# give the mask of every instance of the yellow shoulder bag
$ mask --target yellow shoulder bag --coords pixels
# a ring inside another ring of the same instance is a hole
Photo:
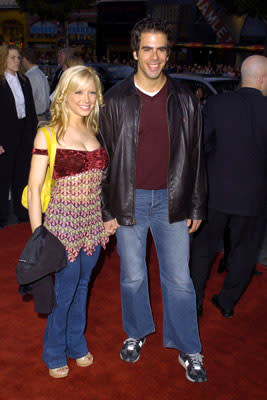
[[[57,142],[56,139],[56,134],[55,130],[51,127],[51,137],[49,131],[46,127],[41,127],[42,130],[45,136],[47,144],[48,150],[49,162],[46,173],[45,179],[42,187],[41,194],[41,200],[42,212],[44,213],[46,210],[50,201],[51,195],[51,191],[54,184],[53,175],[54,161],[55,163],[56,147]],[[24,189],[22,195],[21,202],[24,207],[28,209],[28,184]]]

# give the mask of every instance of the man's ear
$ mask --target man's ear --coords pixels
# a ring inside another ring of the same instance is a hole
[[[137,51],[134,51],[133,53],[133,57],[137,62],[138,60],[138,56]]]

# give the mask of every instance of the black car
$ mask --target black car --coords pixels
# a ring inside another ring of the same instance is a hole
[[[110,87],[109,84],[109,74],[105,64],[95,63],[90,63],[86,66],[93,68],[97,73],[101,81],[103,87],[103,91],[105,91]]]
[[[135,70],[131,67],[126,65],[118,64],[109,64],[93,63],[89,63],[88,66],[94,68],[98,74],[102,83],[104,92],[106,91],[117,83],[119,82],[130,75]]]
[[[239,78],[233,78],[221,76],[207,75],[203,74],[185,73],[170,73],[169,76],[180,82],[184,86],[191,90],[195,94],[200,87],[203,93],[203,99],[201,100],[206,100],[209,95],[214,95],[236,90],[239,84]]]
[[[119,64],[108,64],[106,65],[109,75],[109,79],[110,87],[114,85],[122,80],[126,78],[134,72],[134,70],[131,66]]]

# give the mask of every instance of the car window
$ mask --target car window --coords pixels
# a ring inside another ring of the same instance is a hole
[[[107,65],[107,68],[113,79],[119,79],[117,80],[123,79],[129,76],[134,70],[130,66],[116,65]]]
[[[214,87],[218,94],[234,91],[238,88],[239,81],[237,80],[229,80],[225,81],[213,81],[209,83]]]
[[[94,64],[89,64],[88,66],[93,68],[98,74],[101,78],[106,79],[108,78],[108,73],[105,68],[100,65]]]
[[[206,82],[194,81],[196,80],[187,79],[175,78],[180,84],[188,89],[195,95],[200,92],[202,92],[202,103],[209,95],[213,94],[213,93],[209,87],[204,83]]]

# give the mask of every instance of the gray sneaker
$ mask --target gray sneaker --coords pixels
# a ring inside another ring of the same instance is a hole
[[[179,355],[178,360],[181,365],[186,369],[186,377],[189,381],[194,382],[205,382],[207,379],[206,371],[205,370],[202,363],[203,359],[203,355],[199,353],[191,354],[181,352]]]
[[[123,343],[123,345],[120,354],[120,358],[124,361],[133,363],[139,360],[140,354],[141,349],[145,341],[145,338],[136,339],[132,338],[127,338]]]

